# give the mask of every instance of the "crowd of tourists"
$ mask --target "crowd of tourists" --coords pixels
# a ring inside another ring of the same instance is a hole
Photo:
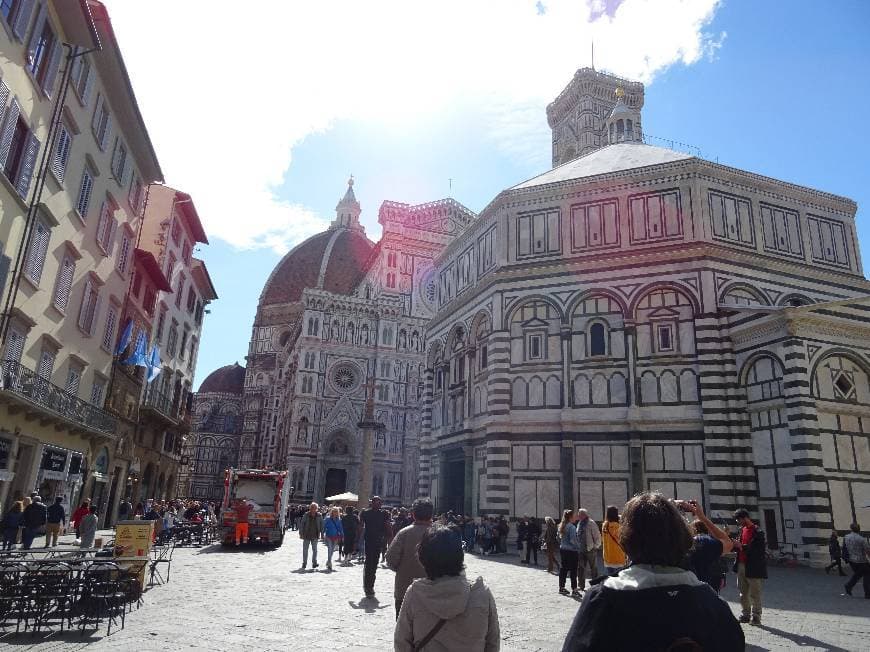
[[[74,545],[87,549],[92,548],[95,544],[100,514],[98,507],[87,497],[69,516],[64,508],[62,497],[56,497],[51,505],[46,505],[37,493],[33,492],[30,496],[14,501],[0,520],[2,532],[2,550],[7,552],[19,548],[29,550],[34,546],[48,548],[58,546],[59,535],[74,532],[75,537]],[[154,532],[155,540],[167,540],[182,527],[201,524],[212,524],[217,522],[216,507],[214,503],[191,500],[149,500],[132,505],[130,498],[120,501],[117,520],[150,520],[155,523]]]
[[[395,572],[394,595],[397,622],[393,641],[397,650],[436,649],[499,649],[497,604],[482,578],[465,577],[463,554],[506,555],[515,548],[520,563],[539,566],[538,551],[546,558],[547,571],[558,576],[558,592],[582,601],[565,641],[564,650],[694,649],[713,650],[743,650],[744,636],[739,623],[760,625],[763,611],[762,587],[767,575],[767,546],[765,535],[745,508],[734,512],[734,531],[711,520],[696,501],[672,500],[652,491],[632,498],[622,512],[610,505],[600,526],[585,509],[565,510],[560,521],[521,516],[511,525],[504,517],[470,518],[449,512],[436,515],[429,500],[417,500],[412,507],[385,508],[377,495],[361,512],[352,507],[295,505],[288,510],[288,527],[297,531],[303,542],[302,569],[318,567],[318,542],[326,545],[326,570],[334,571],[333,560],[345,566],[355,559],[364,563],[363,591],[371,599],[380,562]],[[844,557],[854,572],[846,588],[846,594],[863,578],[865,591],[870,597],[870,546],[855,523],[841,547],[835,534],[831,540],[832,567],[841,570]],[[731,571],[735,572],[742,613],[737,618],[719,595]],[[624,628],[625,615],[631,613],[638,627]],[[603,561],[604,573],[599,573],[599,556]]]

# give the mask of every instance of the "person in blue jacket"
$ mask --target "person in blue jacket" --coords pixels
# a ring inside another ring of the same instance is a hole
[[[336,547],[344,538],[344,533],[339,507],[332,507],[328,517],[324,521],[324,537],[327,548],[327,562],[326,566],[327,570],[332,571],[332,559],[333,553]]]

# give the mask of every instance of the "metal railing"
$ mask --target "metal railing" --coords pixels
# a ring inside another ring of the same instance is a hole
[[[170,396],[158,390],[153,386],[147,391],[144,402],[144,406],[152,408],[158,411],[167,417],[173,419],[177,419],[177,405],[174,404]]]
[[[0,365],[0,390],[22,397],[31,403],[67,421],[114,436],[117,430],[117,419],[106,411],[85,401],[57,386],[20,363],[10,360],[1,360]]]

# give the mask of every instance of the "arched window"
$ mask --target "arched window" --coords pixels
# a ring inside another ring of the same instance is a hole
[[[604,325],[600,323],[593,323],[590,328],[590,339],[589,346],[590,356],[603,356],[607,354],[606,337],[606,331]]]

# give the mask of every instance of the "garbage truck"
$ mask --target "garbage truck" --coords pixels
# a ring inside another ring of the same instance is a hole
[[[220,536],[222,545],[226,546],[235,544],[236,509],[236,500],[243,499],[253,507],[249,514],[249,542],[258,542],[280,546],[283,540],[286,525],[285,521],[289,502],[289,485],[287,481],[287,471],[279,471],[245,468],[230,468],[225,470],[224,488],[225,488],[220,517]]]

